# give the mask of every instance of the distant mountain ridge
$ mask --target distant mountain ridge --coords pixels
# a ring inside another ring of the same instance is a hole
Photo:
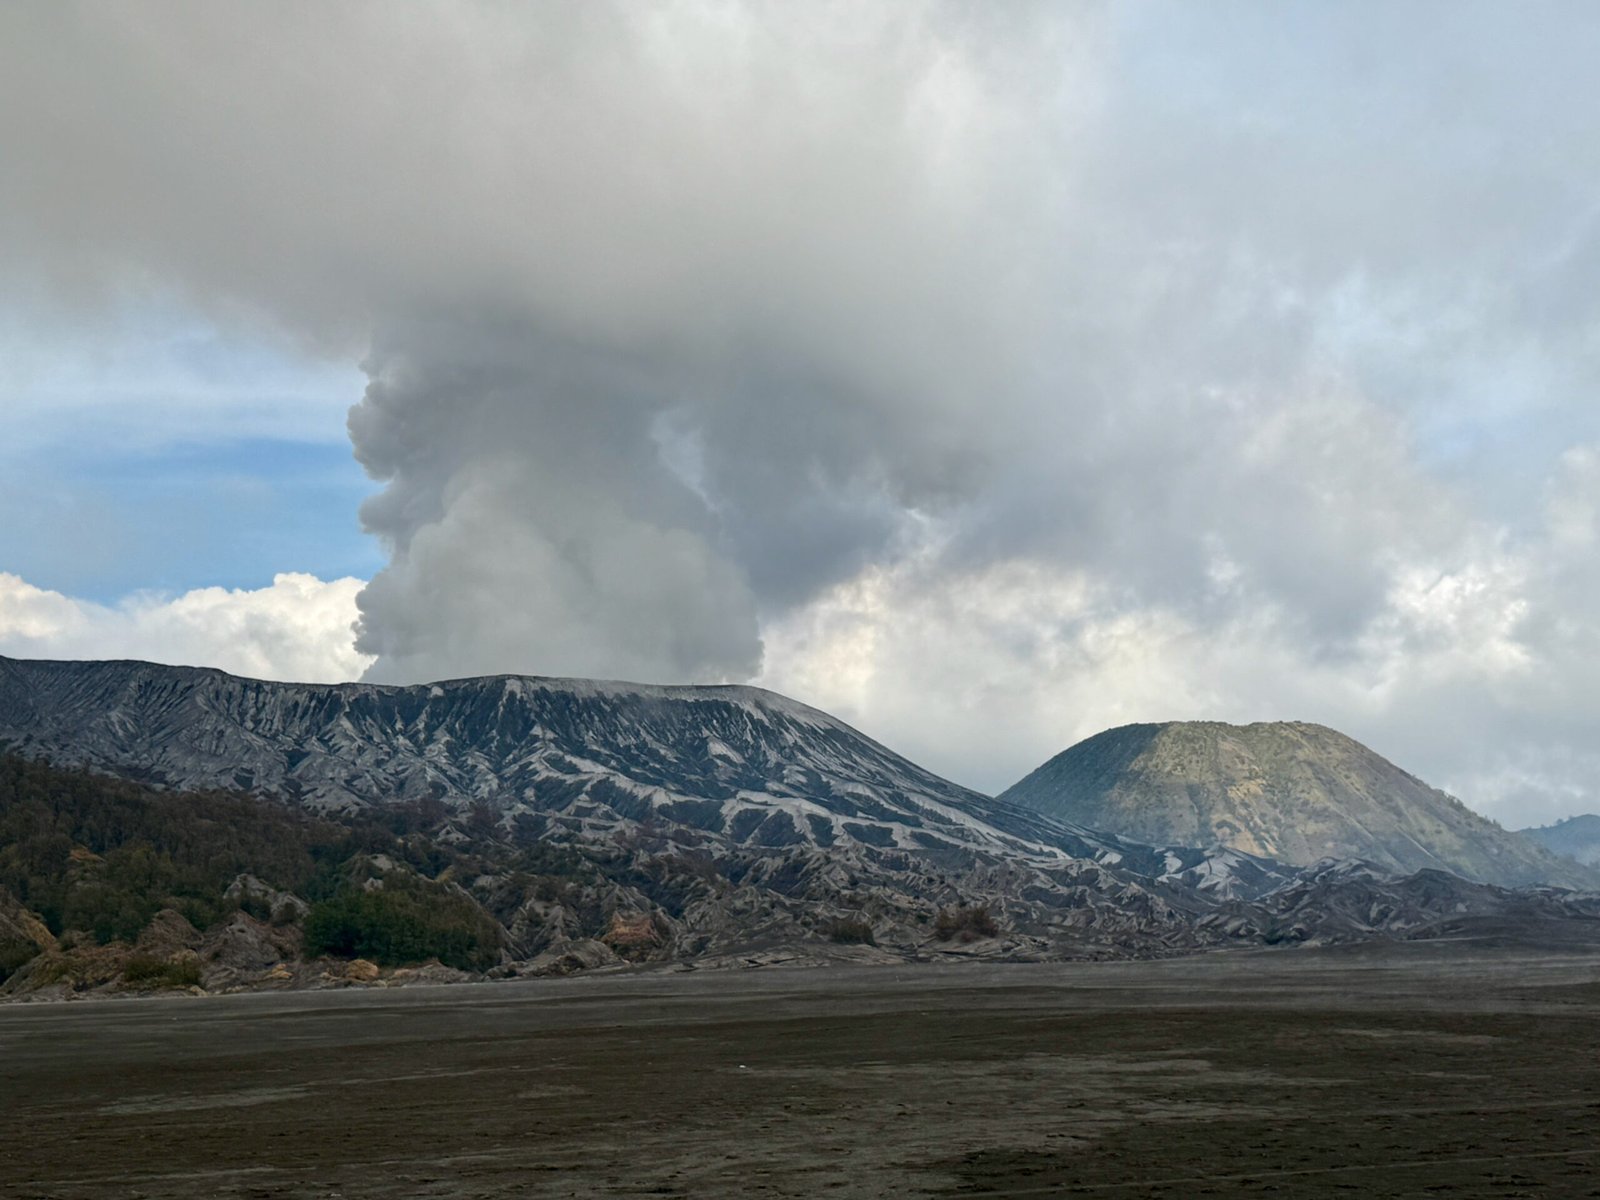
[[[1362,863],[1323,861],[1307,870],[1246,851],[1108,834],[961,788],[909,762],[828,714],[758,688],[680,687],[505,676],[402,687],[276,683],[140,662],[53,662],[0,658],[0,760],[25,787],[16,804],[0,811],[55,874],[15,873],[10,885],[23,911],[0,958],[33,955],[5,988],[23,993],[65,972],[116,990],[128,948],[52,949],[19,933],[42,881],[57,936],[70,932],[69,910],[119,895],[118,914],[170,902],[167,883],[142,883],[152,840],[182,834],[184,804],[214,814],[232,805],[307,807],[361,832],[337,867],[350,900],[388,887],[433,905],[477,905],[472,922],[498,925],[502,974],[577,969],[617,960],[762,963],[866,954],[884,962],[948,956],[1024,959],[1153,957],[1221,947],[1437,936],[1445,921],[1595,922],[1600,894],[1508,890],[1460,880],[1399,879]],[[239,963],[201,971],[203,986],[322,986],[325,967],[292,957],[272,928],[225,912],[230,894],[304,911],[293,874],[264,852],[234,862],[229,883],[208,849],[176,874],[211,873],[186,900],[222,922],[190,931],[159,911],[139,943],[178,929],[185,944],[167,955],[174,979],[189,978],[191,952]],[[60,830],[62,788],[83,795],[72,835]],[[104,794],[125,816],[101,812],[93,781],[107,774],[126,780]]]
[[[1600,815],[1586,814],[1568,818],[1548,826],[1530,828],[1519,831],[1521,835],[1534,841],[1552,853],[1592,867],[1600,865]]]
[[[946,808],[990,802],[914,766],[826,714],[773,693],[743,686],[669,687],[585,680],[496,676],[400,687],[364,684],[304,685],[245,679],[219,671],[133,662],[54,662],[0,659],[0,736],[25,753],[42,753],[175,787],[230,787],[278,795],[316,810],[333,811],[432,797],[458,808],[483,800],[501,812],[540,812],[576,827],[650,815],[765,845],[829,844],[842,835],[892,845],[908,830],[970,832],[982,825]],[[980,840],[1003,841],[992,829],[981,829]],[[1021,811],[1011,817],[1041,825]]]
[[[637,963],[742,966],[789,963],[1146,958],[1219,948],[1442,937],[1545,939],[1562,946],[1600,945],[1600,895],[1549,889],[1508,891],[1432,870],[1399,879],[1358,863],[1326,863],[1288,874],[1252,898],[1223,894],[1175,874],[1141,881],[1120,868],[1075,858],[1049,862],[971,854],[964,862],[845,841],[831,848],[710,845],[641,825],[619,828],[615,837],[544,839],[472,819],[459,830],[442,804],[405,804],[320,819],[273,800],[232,793],[174,791],[0,752],[0,1001],[100,994],[374,986],[557,974]]]
[[[1505,830],[1341,733],[1312,723],[1282,722],[1236,726],[1213,721],[1126,725],[1086,739],[1045,763],[998,797],[1057,819],[1103,829],[1133,840],[1229,847],[1303,867],[1325,858],[1362,860],[1401,873],[1435,868],[1506,888],[1547,884],[1593,889],[1600,876]]]
[[[431,797],[463,812],[479,802],[531,835],[603,839],[633,824],[681,830],[731,846],[775,848],[855,844],[883,850],[1089,860],[1139,877],[1185,877],[1209,890],[1258,892],[1283,880],[1277,866],[1245,855],[1143,845],[1065,824],[965,789],[924,770],[824,712],[763,689],[733,686],[678,687],[518,676],[484,677],[410,686],[293,684],[245,679],[214,670],[125,661],[61,662],[0,658],[0,741],[19,751],[179,789],[234,788],[273,795],[327,813]]]

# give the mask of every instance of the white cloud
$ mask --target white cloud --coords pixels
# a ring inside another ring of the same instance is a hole
[[[1212,573],[1217,586],[1228,593],[1221,613],[1200,602],[1131,603],[1111,577],[1019,559],[955,574],[939,569],[935,546],[891,569],[874,569],[764,629],[769,663],[761,683],[836,712],[895,749],[970,786],[997,791],[1075,741],[1118,724],[1170,720],[1310,720],[1336,727],[1509,827],[1543,823],[1594,807],[1600,792],[1600,693],[1592,686],[1600,625],[1574,594],[1597,575],[1585,530],[1599,492],[1589,450],[1567,455],[1551,493],[1549,521],[1521,541],[1482,528],[1431,557],[1396,558],[1382,575],[1378,600],[1347,637],[1332,645],[1306,637],[1302,616],[1271,589],[1248,589],[1227,563]]]
[[[78,659],[131,658],[172,664],[213,666],[248,677],[311,682],[345,681],[359,676],[372,660],[354,650],[355,600],[363,582],[349,577],[325,582],[307,574],[279,573],[270,586],[252,590],[203,587],[172,598],[138,594],[112,607],[96,604],[30,585],[15,575],[0,572],[0,653],[21,657]]]

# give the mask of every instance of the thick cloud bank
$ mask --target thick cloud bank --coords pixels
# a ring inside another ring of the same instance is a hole
[[[0,572],[0,654],[20,657],[81,659],[129,658],[168,663],[218,667],[242,676],[290,681],[336,682],[356,676],[372,661],[353,650],[352,631],[361,581],[349,578],[325,582],[304,574],[279,574],[270,586],[254,590],[202,588],[175,597],[133,596],[114,606],[99,605],[33,586],[13,575]]]
[[[514,670],[679,680],[760,678],[827,704],[959,778],[999,787],[1075,737],[1126,718],[1291,716],[1334,722],[1496,812],[1564,810],[1600,788],[1594,577],[1600,238],[1596,11],[1585,4],[1399,6],[589,3],[489,5],[168,5],[136,14],[60,3],[8,6],[0,28],[0,232],[16,286],[67,313],[152,282],[220,320],[267,324],[319,354],[362,356],[370,384],[349,418],[355,453],[382,487],[361,514],[391,557],[361,594],[358,647],[380,680]]]

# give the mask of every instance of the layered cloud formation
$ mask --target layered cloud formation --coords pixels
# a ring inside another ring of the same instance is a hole
[[[94,604],[29,585],[14,575],[0,572],[0,654],[19,657],[87,659],[128,658],[175,664],[217,667],[244,676],[292,681],[335,682],[354,678],[371,663],[352,646],[351,633],[361,581],[349,578],[325,582],[304,574],[278,574],[271,586],[252,590],[213,587],[193,590],[175,597],[135,595],[114,606]]]
[[[1121,5],[586,3],[523,9],[458,5],[171,5],[130,15],[63,4],[9,6],[0,29],[0,232],[11,290],[56,322],[91,322],[97,306],[153,289],[238,330],[270,329],[315,356],[361,360],[369,383],[348,424],[356,455],[382,489],[361,511],[389,561],[360,593],[358,640],[326,661],[391,682],[494,671],[766,682],[833,708],[931,766],[997,788],[1073,739],[1125,719],[1302,717],[1336,724],[1491,811],[1541,816],[1589,803],[1600,784],[1594,612],[1600,301],[1589,282],[1600,259],[1598,100],[1588,83],[1600,22],[1588,6]]]

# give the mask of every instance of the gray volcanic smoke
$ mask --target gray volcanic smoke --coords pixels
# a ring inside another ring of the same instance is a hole
[[[360,650],[379,655],[373,676],[404,679],[503,672],[513,662],[536,664],[547,673],[584,675],[601,663],[616,672],[658,678],[748,678],[760,668],[756,605],[744,572],[719,548],[716,524],[704,501],[665,467],[651,428],[671,397],[671,383],[642,363],[543,340],[528,331],[434,324],[380,341],[370,360],[371,385],[349,422],[357,453],[365,467],[389,486],[363,507],[363,522],[390,545],[392,562],[363,592]]]
[[[367,362],[372,384],[350,421],[357,456],[387,487],[362,513],[394,557],[362,597],[361,649],[379,655],[374,677],[408,681],[461,672],[518,669],[665,679],[747,679],[761,668],[759,624],[901,547],[918,517],[971,499],[1033,395],[1022,315],[1036,309],[1049,285],[1039,271],[1057,247],[1015,240],[1013,221],[1048,234],[1047,188],[1017,187],[1017,176],[1053,177],[1028,137],[1024,101],[1071,28],[1030,46],[1012,30],[933,9],[878,15],[848,35],[827,32],[849,10],[816,10],[697,33],[615,14],[597,30],[580,21],[555,68],[562,82],[519,97],[491,173],[510,176],[510,211],[526,213],[528,227],[494,234],[510,260],[474,283],[461,307],[425,306],[381,318]]]

